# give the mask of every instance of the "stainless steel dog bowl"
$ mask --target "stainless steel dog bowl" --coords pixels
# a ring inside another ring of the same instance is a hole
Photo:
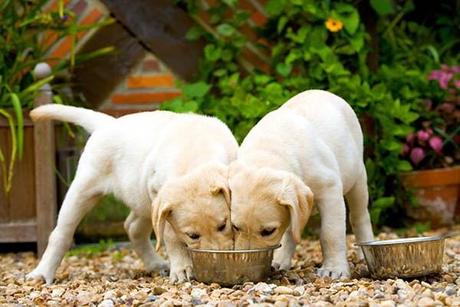
[[[402,278],[410,278],[437,273],[441,272],[443,260],[445,242],[446,236],[433,236],[431,237],[420,237],[397,239],[357,243],[355,244],[361,247],[370,273],[373,278],[380,279],[401,277]]]
[[[280,245],[263,249],[245,250],[210,250],[188,249],[192,259],[194,276],[197,281],[208,283],[218,283],[224,286],[230,286],[243,283],[249,281],[258,282],[266,279],[270,273],[274,250],[280,247]]]

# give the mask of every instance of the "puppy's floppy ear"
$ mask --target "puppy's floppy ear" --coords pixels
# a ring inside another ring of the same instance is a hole
[[[153,201],[152,206],[152,222],[155,235],[156,239],[156,252],[160,249],[163,237],[165,225],[168,217],[171,213],[173,206],[170,202],[162,201],[162,200],[159,194]]]
[[[230,208],[231,201],[231,197],[228,180],[228,167],[223,165],[218,165],[216,166],[217,174],[210,175],[215,177],[211,179],[210,192],[214,195],[219,195],[221,192],[227,204]]]
[[[310,216],[313,206],[313,194],[309,187],[304,184],[300,179],[293,175],[288,175],[283,179],[281,193],[278,195],[277,200],[281,205],[285,205],[289,207],[291,223],[290,228],[291,226],[292,235],[296,243],[300,242],[302,231]]]
[[[216,182],[216,184],[213,184],[210,188],[210,190],[211,194],[216,195],[222,193],[227,204],[230,208],[231,200],[230,191],[228,185],[228,183],[224,182],[219,184],[219,183]]]

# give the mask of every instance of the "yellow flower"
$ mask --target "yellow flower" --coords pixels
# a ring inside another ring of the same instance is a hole
[[[334,19],[329,17],[325,23],[326,28],[330,31],[332,32],[336,32],[340,31],[343,27],[343,23],[339,20]]]

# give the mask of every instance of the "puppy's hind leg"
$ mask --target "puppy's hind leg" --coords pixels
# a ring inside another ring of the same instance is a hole
[[[350,221],[352,228],[354,234],[355,234],[357,242],[362,242],[369,241],[373,240],[373,232],[369,214],[368,209],[368,193],[367,178],[365,169],[363,168],[362,174],[357,181],[351,190],[345,195],[348,205],[350,213]],[[362,251],[358,248],[358,256],[361,260],[363,257]]]
[[[70,248],[75,230],[81,220],[84,216],[96,203],[102,194],[102,189],[98,188],[97,180],[99,175],[82,168],[82,170],[77,170],[77,174],[66,195],[58,216],[57,225],[50,235],[47,247],[37,267],[25,277],[28,279],[44,279],[48,285],[52,283],[57,269],[63,258],[66,251]]]
[[[124,226],[128,234],[129,238],[136,253],[140,257],[143,262],[144,266],[147,271],[160,271],[168,269],[168,264],[163,258],[156,254],[150,241],[150,237],[152,232],[152,224],[150,219],[145,218],[137,216],[134,212],[131,212],[125,221]]]

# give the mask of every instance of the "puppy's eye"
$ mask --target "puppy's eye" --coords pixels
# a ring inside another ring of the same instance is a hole
[[[198,240],[200,238],[200,234],[196,233],[187,233],[188,236],[193,240]]]
[[[237,230],[237,232],[241,230],[236,226],[233,224],[232,223],[232,227],[236,232]]]
[[[272,235],[275,232],[276,228],[265,228],[267,229],[263,229],[260,233],[261,235],[265,237],[268,236]]]
[[[219,226],[218,226],[217,230],[220,232],[224,231],[226,227],[227,223],[226,225],[226,220],[224,223]]]

